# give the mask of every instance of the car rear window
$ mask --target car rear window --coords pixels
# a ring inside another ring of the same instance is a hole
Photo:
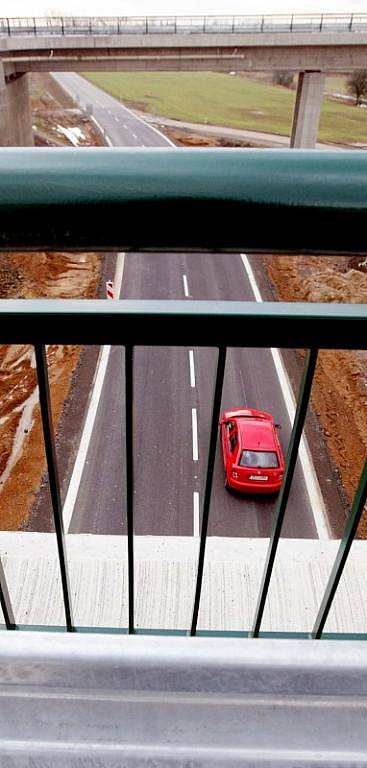
[[[246,450],[242,451],[239,464],[244,467],[259,468],[275,468],[279,466],[278,460],[277,453],[272,451],[257,451]]]

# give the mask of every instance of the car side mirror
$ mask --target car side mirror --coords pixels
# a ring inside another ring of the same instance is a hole
[[[278,429],[282,429],[282,428],[281,424],[277,423],[275,423],[275,428]]]

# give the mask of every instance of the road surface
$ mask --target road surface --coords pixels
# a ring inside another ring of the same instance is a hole
[[[211,349],[157,348],[137,348],[135,352],[134,377],[134,405],[136,420],[134,516],[134,530],[136,534],[191,536],[199,534],[215,371],[216,351]],[[124,412],[123,349],[114,346],[111,351],[71,522],[70,532],[126,534],[125,476],[124,471]],[[240,254],[151,254],[129,253],[125,258],[120,298],[151,299],[254,300],[254,294]],[[252,330],[244,326],[244,349],[229,349],[224,387],[223,408],[246,405],[270,411],[281,425],[280,439],[285,453],[290,433],[290,423],[282,390],[270,350],[245,349],[246,337]],[[87,106],[114,146],[168,146],[167,139],[135,116],[117,101],[76,74],[60,74],[55,77],[77,100],[83,109]],[[211,536],[267,537],[270,533],[275,505],[274,499],[245,498],[226,492],[223,485],[223,470],[218,449],[216,461],[209,530]],[[301,467],[297,466],[283,529],[283,536],[294,538],[313,538],[319,535]]]

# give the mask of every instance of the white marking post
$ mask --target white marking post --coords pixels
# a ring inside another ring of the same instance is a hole
[[[106,298],[109,299],[114,299],[114,286],[113,281],[107,281],[106,284]]]

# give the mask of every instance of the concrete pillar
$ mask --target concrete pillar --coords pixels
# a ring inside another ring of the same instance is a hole
[[[296,99],[294,111],[290,146],[294,148],[314,148],[316,143],[320,119],[324,88],[325,74],[321,72],[300,72],[298,80]]]
[[[0,146],[31,146],[34,144],[29,96],[28,79],[28,75],[24,73],[8,72],[0,60]]]

